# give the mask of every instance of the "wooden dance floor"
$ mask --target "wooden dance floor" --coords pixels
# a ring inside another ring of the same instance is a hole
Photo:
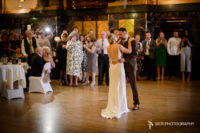
[[[118,120],[105,119],[100,116],[101,110],[106,107],[108,94],[108,86],[95,86],[95,88],[91,88],[88,86],[73,87],[61,86],[58,81],[52,81],[52,85],[54,92],[46,95],[39,93],[30,93],[25,92],[25,99],[18,99],[8,100],[0,97],[0,133],[81,133],[85,132],[90,133],[148,133],[196,133],[200,132],[200,85],[198,81],[183,82],[179,80],[172,80],[168,81],[138,81],[139,94],[141,105],[139,111],[131,111],[127,114],[125,114]],[[127,96],[129,109],[132,107],[132,93],[129,83],[127,86]],[[193,123],[186,126],[180,125],[173,125],[171,124],[183,122]],[[153,124],[150,130],[149,128],[148,121]],[[165,125],[155,125],[160,123]]]

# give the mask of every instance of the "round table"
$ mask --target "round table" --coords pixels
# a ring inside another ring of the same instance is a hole
[[[3,65],[1,62],[0,65],[0,93],[2,89],[2,84],[4,80],[5,82],[5,79],[8,83],[9,89],[13,89],[13,83],[16,81],[20,81],[20,85],[21,84],[23,88],[26,88],[26,80],[25,75],[24,64],[11,64]]]

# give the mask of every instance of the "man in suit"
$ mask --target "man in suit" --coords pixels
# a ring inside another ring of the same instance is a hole
[[[109,59],[107,51],[107,47],[109,44],[109,43],[106,37],[106,32],[104,31],[101,32],[101,37],[97,42],[97,51],[99,55],[98,58],[98,66],[99,70],[98,81],[98,85],[102,85],[104,76],[105,73],[106,76],[106,84],[108,87],[109,83]]]
[[[151,34],[150,32],[146,32],[145,35],[145,39],[146,40],[142,41],[143,48],[144,60],[144,70],[147,77],[147,80],[151,80],[151,77],[155,82],[156,78],[156,73],[155,69],[156,71],[155,62],[155,58],[156,44],[155,40],[151,39]]]
[[[30,75],[33,76],[41,76],[44,64],[45,64],[45,62],[42,56],[43,56],[43,49],[41,47],[37,47],[39,48],[36,48],[36,53],[32,56],[31,63],[31,70]]]
[[[126,48],[128,48],[128,43],[131,43],[132,49],[132,50],[131,54],[123,54],[123,57],[125,60],[124,64],[126,76],[130,82],[131,87],[132,89],[133,99],[134,103],[132,104],[134,104],[132,109],[134,110],[138,110],[139,108],[139,104],[140,104],[138,95],[138,91],[136,81],[137,62],[137,55],[138,55],[136,42],[135,41],[134,39],[129,37],[126,33],[126,29],[124,28],[120,28],[118,34],[119,32],[119,41],[118,39],[117,43],[122,45]]]
[[[22,53],[29,65],[30,65],[32,56],[34,55],[35,51],[35,50],[38,46],[39,45],[36,38],[32,36],[34,35],[33,34],[31,30],[26,30],[25,35],[26,33],[26,37],[22,40],[21,47],[21,49]]]
[[[25,31],[26,37],[22,40],[21,45],[21,51],[23,55],[25,58],[25,59],[29,66],[31,66],[31,61],[32,57],[35,53],[35,49],[38,47],[38,43],[36,38],[32,36],[34,35],[33,34],[31,30],[27,30]],[[32,67],[29,67],[27,71],[26,77],[27,87],[27,89],[29,85],[29,81],[28,79],[31,73],[31,69],[30,68]]]

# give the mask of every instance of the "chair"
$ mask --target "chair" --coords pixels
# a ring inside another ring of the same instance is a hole
[[[17,82],[17,88],[13,89],[10,89],[9,82],[10,81],[4,80],[3,79],[2,88],[2,97],[4,97],[8,99],[19,98],[24,98],[24,91],[20,81],[19,80],[14,82]],[[10,78],[11,74],[12,74],[11,69],[8,69],[8,78]]]
[[[29,92],[38,92],[45,93],[45,94],[50,91],[51,92],[53,92],[52,88],[50,84],[50,75],[51,69],[51,65],[49,62],[44,65],[41,77],[37,77],[33,76],[29,77]]]

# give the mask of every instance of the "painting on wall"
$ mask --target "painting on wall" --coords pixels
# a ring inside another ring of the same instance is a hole
[[[90,30],[92,29],[93,30],[95,35],[96,35],[96,21],[83,21],[83,28],[84,26],[83,31],[84,35],[87,35]]]
[[[108,25],[108,21],[97,21],[97,38],[100,38],[101,32],[104,31],[108,31],[109,30]]]
[[[79,30],[78,31],[79,35],[82,34],[82,30],[83,32],[82,28],[83,30],[82,23],[84,22],[80,21],[74,21],[73,24],[73,28],[74,26],[78,27]]]
[[[120,19],[119,22],[119,28],[123,27],[126,28],[128,35],[130,35],[132,38],[134,35],[134,19]]]

